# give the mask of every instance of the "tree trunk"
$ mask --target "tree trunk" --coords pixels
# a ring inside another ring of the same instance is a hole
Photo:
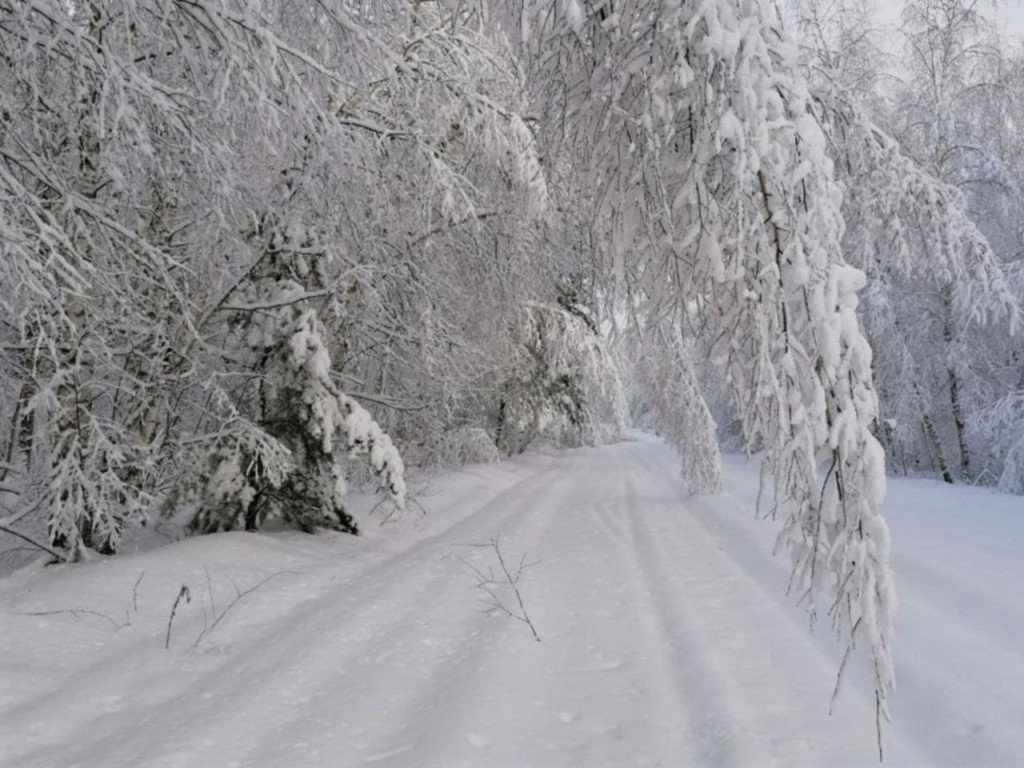
[[[969,482],[973,481],[973,476],[970,459],[970,451],[966,431],[966,427],[962,409],[960,381],[952,367],[949,371],[949,383],[952,409],[957,435],[960,454],[960,469],[962,480]]]
[[[938,468],[943,479],[946,483],[953,484],[954,480],[944,453],[941,443],[930,416],[922,414],[922,423],[923,429],[934,454]]]
[[[952,414],[957,436],[960,459],[960,466],[961,478],[966,482],[972,482],[972,474],[969,443],[968,442],[961,395],[962,387],[954,366],[947,365],[949,389]],[[947,285],[942,288],[942,296],[944,315],[944,338],[946,345],[947,361],[952,353],[952,305],[951,288]]]

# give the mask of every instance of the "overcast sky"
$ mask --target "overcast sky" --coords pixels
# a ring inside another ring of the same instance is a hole
[[[1024,3],[1020,0],[1002,0],[995,9],[990,2],[983,3],[983,10],[988,16],[996,18],[1001,33],[1024,38]],[[880,18],[885,24],[894,26],[898,25],[902,2],[898,0],[873,0],[875,8]]]

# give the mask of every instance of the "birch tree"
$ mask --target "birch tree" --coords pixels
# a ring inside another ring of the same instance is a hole
[[[798,74],[798,49],[771,4],[753,2],[691,3],[636,0],[597,7],[577,3],[519,3],[505,25],[520,32],[521,46],[547,128],[545,150],[552,153],[577,152],[578,177],[597,190],[593,215],[613,222],[608,271],[619,274],[637,310],[647,314],[686,300],[702,302],[715,358],[743,425],[747,450],[775,477],[773,509],[786,519],[778,545],[792,555],[795,587],[811,608],[828,595],[834,619],[850,646],[865,645],[871,659],[880,718],[891,686],[892,595],[888,533],[879,511],[885,483],[884,455],[870,428],[878,409],[871,373],[871,353],[856,316],[857,292],[864,285],[864,273],[846,264],[842,254],[841,195],[804,79]]]
[[[965,76],[969,59],[976,79],[981,77],[981,59],[992,63],[993,48],[981,46],[971,50],[966,35],[982,21],[973,11],[960,18],[949,3],[947,10],[960,29],[944,36],[921,34],[912,48],[913,80],[895,117],[878,93],[880,51],[873,43],[866,9],[856,3],[826,4],[802,3],[803,61],[813,89],[815,111],[826,130],[838,178],[845,190],[843,210],[848,226],[843,245],[846,257],[869,275],[861,316],[875,352],[874,367],[882,403],[878,431],[898,470],[933,468],[948,482],[972,478],[969,433],[977,392],[968,391],[980,378],[991,338],[1006,346],[1018,321],[1019,300],[1006,278],[1003,259],[979,224],[973,190],[992,186],[999,174],[984,141],[964,141],[954,148],[950,136],[968,123],[965,104],[950,94],[954,81]],[[908,7],[911,25],[919,25],[942,4],[917,3]],[[959,86],[962,101],[971,93],[988,93],[983,104],[1004,99],[980,80],[976,87]],[[952,166],[973,167],[967,187],[962,189]],[[927,114],[911,102],[924,99],[933,105]],[[915,140],[908,139],[905,126],[913,120]],[[939,106],[938,92],[955,103]]]
[[[524,308],[554,298],[560,277],[578,271],[579,241],[572,217],[551,217],[552,200],[563,194],[540,163],[520,71],[508,46],[463,15],[448,16],[434,3],[323,4],[150,0],[125,3],[0,2],[0,70],[4,116],[0,143],[4,207],[3,314],[5,393],[4,479],[19,486],[3,496],[5,524],[40,528],[48,546],[68,559],[115,549],[126,528],[145,521],[159,505],[173,515],[186,499],[196,504],[195,532],[255,526],[278,515],[303,528],[357,528],[340,499],[361,453],[386,493],[402,504],[402,460],[365,403],[417,460],[428,461],[463,428],[485,428],[500,398],[500,371]]]

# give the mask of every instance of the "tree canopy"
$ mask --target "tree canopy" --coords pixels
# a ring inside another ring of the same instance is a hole
[[[787,20],[770,0],[491,0],[304,3],[291,0],[0,0],[0,526],[66,560],[115,551],[132,527],[185,514],[192,533],[252,528],[278,517],[303,529],[359,530],[343,499],[351,482],[373,481],[399,508],[406,503],[405,466],[489,459],[547,439],[569,446],[621,438],[631,398],[680,453],[684,487],[695,494],[719,488],[718,433],[731,428],[765,471],[765,513],[783,520],[778,546],[793,559],[792,588],[812,614],[822,605],[847,645],[867,648],[882,717],[892,684],[893,593],[887,528],[881,514],[887,451],[900,469],[928,467],[945,477],[1024,488],[1021,348],[1006,340],[1019,322],[1021,229],[1012,213],[1019,194],[1019,102],[1011,84],[1021,63],[998,55],[969,4],[954,0],[909,2],[904,31],[911,63],[901,109],[883,99],[856,2],[832,16],[811,0]]]

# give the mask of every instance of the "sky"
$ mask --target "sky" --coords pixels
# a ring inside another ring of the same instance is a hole
[[[997,3],[983,2],[983,11],[997,22],[1000,32],[1005,35],[1013,35],[1019,38],[1024,38],[1024,3],[1020,0],[1003,0]],[[899,18],[903,3],[899,0],[874,0],[874,7],[882,24],[894,26],[899,25]]]

